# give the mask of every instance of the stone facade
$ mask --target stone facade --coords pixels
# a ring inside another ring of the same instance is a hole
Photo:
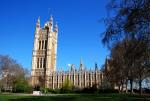
[[[101,71],[96,70],[96,71],[87,70],[83,70],[83,71],[59,71],[55,72],[57,71],[51,73],[51,75],[50,75],[48,83],[49,87],[54,89],[57,88],[61,88],[66,80],[67,79],[68,79],[71,81],[71,85],[72,83],[74,87],[82,88],[89,87],[93,87],[91,86],[96,85],[98,88],[99,86],[102,82],[101,79],[102,81],[102,75]]]
[[[32,80],[32,85],[38,85],[38,82],[39,76],[45,76],[43,77],[50,76],[50,72],[56,71],[56,62],[57,46],[57,38],[58,28],[56,24],[53,28],[53,20],[52,16],[51,16],[49,21],[45,23],[44,28],[41,28],[40,25],[40,19],[38,19],[36,25],[34,41],[34,45],[32,57],[32,74],[31,72]]]
[[[89,87],[93,87],[91,86],[95,85],[99,86],[101,84],[103,77],[102,71],[98,70],[97,65],[95,66],[95,70],[86,70],[81,60],[79,70],[76,70],[74,65],[71,66],[71,70],[69,71],[56,71],[56,63],[57,45],[58,27],[56,24],[54,28],[53,27],[53,19],[51,16],[50,21],[46,22],[44,28],[40,28],[40,20],[39,18],[36,24],[36,27],[34,41],[34,45],[32,59],[32,74],[31,72],[32,80],[32,85],[34,86],[39,85],[43,82],[45,87],[56,89],[54,88],[61,88],[63,85],[66,79],[69,79],[73,86],[80,88]],[[43,81],[42,79],[43,77]]]

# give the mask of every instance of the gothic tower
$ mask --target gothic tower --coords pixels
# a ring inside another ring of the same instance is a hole
[[[53,28],[53,20],[52,15],[49,20],[49,21],[46,22],[43,28],[40,27],[40,19],[39,17],[36,23],[35,33],[34,38],[34,44],[32,56],[32,70],[31,74],[32,78],[32,84],[33,86],[41,84],[40,77],[44,77],[45,83],[44,81],[41,82],[44,82],[44,85],[48,85],[46,83],[47,81],[45,79],[49,77],[51,72],[56,71],[56,63],[57,47],[57,40],[58,32],[58,28],[57,23]]]

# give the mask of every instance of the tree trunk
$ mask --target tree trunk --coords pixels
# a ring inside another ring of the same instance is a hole
[[[126,82],[126,92],[125,90],[126,94],[128,91],[127,87],[128,83],[128,79]]]
[[[140,96],[142,93],[142,80],[140,75],[139,86]]]
[[[132,94],[133,92],[133,81],[134,80],[130,79],[130,88]]]
[[[122,85],[118,84],[118,89],[120,94],[121,89],[120,91],[120,86]]]
[[[124,83],[122,81],[121,83],[121,92],[123,92],[123,90],[124,86],[123,88]]]

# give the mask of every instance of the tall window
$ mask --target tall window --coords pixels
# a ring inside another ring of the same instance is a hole
[[[37,58],[37,68],[39,68],[39,58]]]
[[[41,41],[39,41],[39,51],[41,46]]]
[[[40,68],[42,68],[42,58],[40,58]]]
[[[45,49],[47,49],[47,40],[45,40]]]
[[[55,60],[53,59],[55,59],[54,55],[55,49],[54,50],[55,46],[54,48],[54,43],[52,43],[52,47],[51,58],[51,65],[53,69],[54,67]]]
[[[46,68],[46,59],[44,58],[43,64],[44,63],[43,67]]]
[[[44,41],[42,41],[42,49],[44,49]]]

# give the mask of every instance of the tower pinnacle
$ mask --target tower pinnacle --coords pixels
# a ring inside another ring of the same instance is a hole
[[[50,19],[50,23],[52,26],[53,22],[53,18],[51,14]]]
[[[84,69],[84,65],[81,57],[80,62],[80,70],[82,71]]]
[[[57,32],[58,32],[58,28],[57,21],[54,27],[54,31]]]
[[[40,26],[40,17],[38,17],[38,19],[36,23],[36,27],[39,28]]]
[[[40,23],[40,17],[39,15],[37,22],[38,23]]]
[[[98,70],[98,66],[96,62],[95,63],[95,70]]]

